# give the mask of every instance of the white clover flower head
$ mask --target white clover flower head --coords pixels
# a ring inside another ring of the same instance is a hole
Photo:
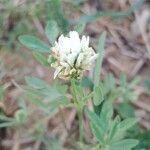
[[[81,78],[83,75],[84,71],[89,70],[91,69],[93,62],[97,57],[98,54],[96,54],[92,47],[89,47],[89,37],[82,36],[82,39],[80,39],[79,34],[75,31],[70,31],[69,33],[69,37],[65,37],[64,35],[61,35],[55,43],[55,45],[56,46],[52,47],[52,53],[49,57],[48,61],[52,61],[51,66],[55,68],[54,79],[57,75],[59,78],[66,79],[81,79]]]

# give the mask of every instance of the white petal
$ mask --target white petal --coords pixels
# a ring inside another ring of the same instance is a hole
[[[72,52],[76,52],[79,53],[81,49],[81,44],[80,40],[79,35],[76,31],[72,31],[69,33],[70,37],[70,45]]]
[[[71,31],[69,32],[70,38],[75,39],[79,39],[79,35],[78,32],[74,31]]]
[[[64,38],[65,38],[63,34],[58,38],[58,43],[59,45],[63,44]]]
[[[70,45],[69,38],[68,37],[64,37],[64,35],[61,35],[58,40],[58,43],[60,54],[65,53],[67,53],[70,49]]]
[[[84,62],[83,60],[83,65],[87,65],[93,63],[94,59],[95,61],[98,56],[98,54],[96,54],[92,56],[88,56],[86,60]]]
[[[75,60],[77,56],[77,54],[75,53],[71,53],[73,54],[68,55],[67,61],[72,67],[74,64]]]
[[[86,38],[85,36],[82,36],[81,44],[84,51],[85,50],[88,48],[89,44],[89,37]]]
[[[89,61],[92,62],[95,60],[96,60],[96,59],[98,56],[98,54],[95,54],[95,55],[91,57]]]
[[[63,67],[68,68],[69,66],[70,65],[65,62],[60,62],[60,63]]]
[[[80,53],[77,59],[76,66],[77,67],[79,67],[82,61],[85,61],[83,60],[84,58],[84,54],[82,53]]]
[[[58,66],[54,73],[54,80],[56,78],[59,73],[62,69],[63,67],[61,65],[59,68]]]

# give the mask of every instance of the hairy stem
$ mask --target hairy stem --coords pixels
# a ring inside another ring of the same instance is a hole
[[[80,141],[82,144],[83,140],[83,114],[82,110],[79,110],[78,112],[79,126],[79,135]]]

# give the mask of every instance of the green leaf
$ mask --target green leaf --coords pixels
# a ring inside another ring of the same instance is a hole
[[[105,94],[107,94],[111,91],[114,90],[115,86],[115,80],[113,75],[112,74],[108,74],[105,79],[104,82]]]
[[[21,110],[22,109],[26,110],[27,109],[26,102],[24,101],[26,101],[23,96],[19,98],[18,106]]]
[[[93,133],[96,137],[98,141],[103,142],[104,141],[105,125],[101,120],[95,113],[88,110],[86,110],[86,112],[88,116],[88,117],[90,120],[90,122]]]
[[[5,121],[13,121],[13,118],[10,118],[4,115],[0,114],[0,120]]]
[[[138,94],[132,90],[132,86],[135,84],[131,82],[131,84],[128,83],[125,75],[121,75],[120,80],[120,85],[119,89],[123,100],[127,102],[129,101],[133,101],[137,100],[138,96]]]
[[[47,87],[39,89],[29,89],[29,91],[31,91],[35,94],[36,94],[41,97],[43,97],[44,100],[51,101],[55,99],[57,99],[65,94],[62,94],[58,91],[56,87],[52,86],[48,86],[50,87]]]
[[[27,118],[27,114],[26,110],[21,109],[19,110],[15,113],[15,118],[18,124],[19,123],[24,123],[25,122]]]
[[[38,52],[33,52],[33,55],[38,62],[44,66],[49,66],[49,64],[46,57],[40,53]]]
[[[125,137],[126,133],[126,131],[134,125],[136,125],[134,124],[138,121],[137,120],[133,118],[130,118],[126,119],[121,122],[117,124],[117,127],[115,132],[113,136],[110,141],[112,143],[114,143],[124,138],[122,137]]]
[[[75,31],[76,31],[81,34],[81,32],[82,34],[84,30],[86,25],[85,23],[78,23],[75,27]]]
[[[44,138],[43,141],[44,145],[45,143],[46,149],[47,150],[63,150],[63,142],[59,139],[58,139],[55,137],[56,138],[52,137],[50,138]]]
[[[150,79],[146,79],[144,82],[144,86],[149,90],[150,90]]]
[[[9,127],[15,126],[16,124],[16,122],[14,121],[12,122],[8,122],[0,123],[0,128]]]
[[[103,137],[104,135],[103,134],[102,131],[100,130],[100,127],[97,125],[93,123],[90,123],[92,131],[98,142],[99,141],[100,143],[104,143],[104,137]],[[102,135],[103,135],[103,136]]]
[[[104,99],[103,90],[103,89],[102,85],[101,84],[97,87],[94,87],[94,105],[98,106],[98,104],[99,106]]]
[[[124,139],[126,140],[122,140],[113,144],[110,145],[110,150],[130,150],[138,144],[138,140],[132,139]]]
[[[132,12],[136,10],[143,4],[144,0],[137,0],[125,11],[109,11],[103,12],[105,11],[98,12],[92,15],[89,15],[81,16],[77,22],[82,23],[86,23],[96,21],[102,17],[106,17],[108,16],[114,18],[121,18],[129,16],[133,13]],[[72,21],[73,23],[76,21]]]
[[[53,44],[55,41],[59,33],[59,31],[57,23],[53,20],[49,21],[48,21],[45,29],[45,33],[50,43]]]
[[[25,77],[26,83],[31,87],[37,89],[41,89],[49,87],[49,85],[44,81],[38,78],[34,77],[33,77],[27,76],[29,77]]]
[[[30,92],[31,91],[35,94],[37,94],[40,98],[41,96],[43,100],[45,100],[49,102],[59,98],[64,95],[60,93],[55,87],[51,86],[46,88],[40,89],[34,90],[36,89],[32,90],[30,88]]]
[[[132,106],[127,103],[120,103],[116,108],[116,109],[121,117],[124,118],[126,118],[131,117],[129,118],[134,117],[135,117],[134,110]]]
[[[29,92],[26,93],[27,97],[28,97],[29,101],[37,106],[41,107],[45,107],[46,106],[43,102],[41,97],[41,100],[38,95],[33,93],[29,91]]]
[[[113,113],[113,107],[111,102],[107,101],[105,101],[102,107],[102,109],[100,113],[100,118],[104,118],[103,119],[106,125],[108,125],[110,120],[111,120]]]
[[[65,95],[66,91],[67,93],[68,86],[64,84],[62,86],[59,81],[56,81],[53,86],[55,88],[58,90],[60,94]]]
[[[55,20],[57,23],[60,29],[60,31],[63,31],[61,32],[66,33],[68,29],[69,25],[69,21],[65,18],[64,12],[62,8],[62,3],[61,5],[62,1],[60,0],[47,0],[46,3],[46,8],[47,12],[46,12],[48,16],[47,20]]]
[[[98,57],[96,61],[95,69],[94,76],[94,85],[97,87],[99,85],[100,75],[101,70],[102,62],[104,55],[104,49],[106,36],[106,32],[103,32],[99,39],[98,50]]]
[[[135,11],[142,5],[145,0],[136,0],[131,6],[128,10],[128,14],[130,14],[134,11]]]
[[[69,102],[66,96],[62,96],[48,103],[47,106],[50,106],[51,109],[55,109],[61,106],[66,106],[70,103]]]
[[[126,131],[127,130],[133,126],[137,123],[137,119],[133,118],[128,118],[126,119],[121,122],[120,122],[118,126],[119,126],[120,130]]]
[[[113,89],[112,89],[108,95],[107,100],[112,102],[117,99],[120,95],[120,92],[117,87]]]
[[[96,61],[96,63],[94,75],[94,88],[96,91],[97,86],[98,87],[100,79],[100,74],[101,70],[102,62],[104,55],[104,48],[106,36],[106,32],[103,32],[101,36],[100,36],[98,48],[98,55],[99,55]],[[96,102],[99,100],[95,99],[98,97],[95,95],[97,92],[93,92],[96,93],[94,95],[94,99],[93,100],[95,104],[100,104],[100,102]]]
[[[125,75],[126,74],[121,74],[120,79],[120,83],[121,87],[127,88],[127,79]]]
[[[0,101],[2,101],[3,100],[4,90],[2,86],[0,84]]]
[[[118,142],[118,141],[123,139],[126,135],[126,131],[122,130],[121,131],[117,125],[116,130],[113,135],[113,136],[110,140],[109,142],[112,143]]]
[[[23,36],[19,36],[19,40],[21,44],[22,44],[28,48],[33,50],[37,52],[44,52],[42,53],[48,52],[46,53],[50,52],[50,50],[49,46],[42,41],[37,38],[37,37],[29,35],[21,35]]]
[[[149,150],[150,148],[150,130],[145,130],[141,133],[140,131],[136,137],[139,141],[139,143],[136,147],[135,150]]]
[[[117,133],[118,129],[118,124],[120,120],[119,116],[116,116],[116,117],[111,124],[110,130],[109,133],[109,140],[111,141],[116,133]]]
[[[93,92],[91,93],[86,96],[83,96],[85,97],[81,100],[85,102],[93,97]]]
[[[93,89],[93,85],[94,87],[92,79],[88,78],[89,77],[84,77],[83,79],[82,77],[81,84],[82,86],[90,89]]]
[[[129,85],[130,89],[133,88],[138,84],[140,84],[138,83],[142,80],[141,79],[140,77],[135,77],[131,82]]]

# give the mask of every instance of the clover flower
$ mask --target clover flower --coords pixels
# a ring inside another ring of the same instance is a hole
[[[64,35],[61,35],[55,43],[55,45],[56,46],[52,47],[52,53],[49,57],[48,61],[51,62],[51,66],[56,69],[54,74],[54,78],[56,78],[57,75],[59,78],[66,79],[81,79],[81,78],[83,75],[84,71],[89,70],[91,69],[93,62],[97,57],[98,54],[96,54],[92,47],[89,47],[89,37],[82,36],[82,39],[80,39],[79,34],[75,31],[70,31],[69,33],[69,37],[65,37]]]

